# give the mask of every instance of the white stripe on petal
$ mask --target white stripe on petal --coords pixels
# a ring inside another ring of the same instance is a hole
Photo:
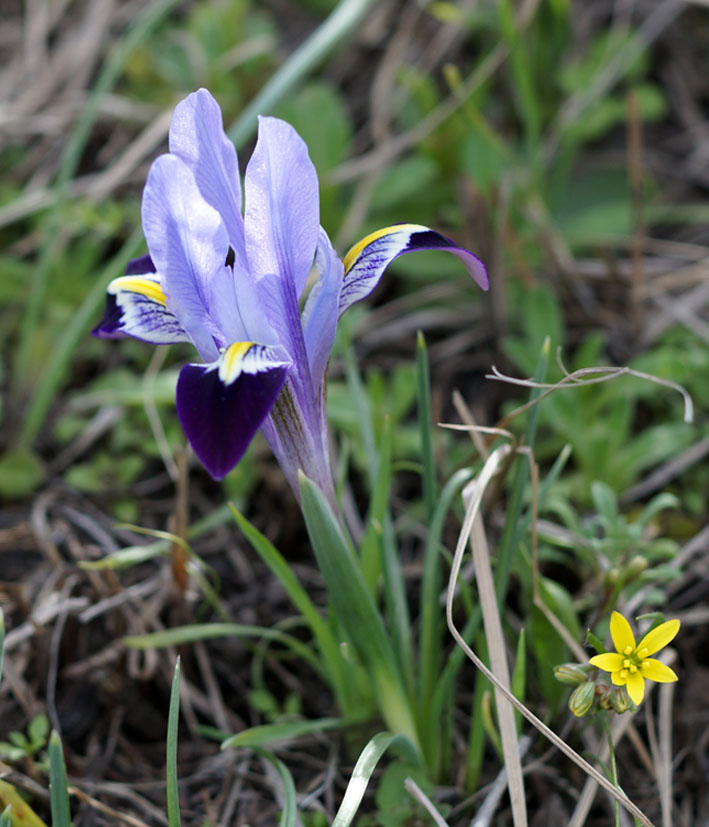
[[[107,289],[107,312],[104,320],[97,330],[99,334],[114,335],[118,334],[127,335],[152,344],[168,344],[192,341],[174,314],[167,309],[159,277],[155,274],[140,275],[123,276],[112,280]]]
[[[217,367],[219,372],[219,378],[223,384],[229,385],[236,381],[242,373],[253,375],[260,373],[265,373],[275,368],[286,367],[290,366],[291,362],[285,350],[279,346],[265,346],[246,341],[233,343],[221,353],[218,361],[209,367]]]

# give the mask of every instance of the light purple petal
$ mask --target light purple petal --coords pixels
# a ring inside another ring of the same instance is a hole
[[[339,295],[342,285],[344,268],[333,248],[325,231],[321,227],[319,237],[316,258],[316,265],[320,273],[320,277],[313,287],[308,297],[302,316],[302,324],[304,332],[306,348],[313,385],[317,388],[322,382],[333,345],[337,324]]]
[[[189,335],[205,361],[214,361],[218,355],[218,347],[226,344],[227,340],[208,310],[222,278],[229,244],[225,227],[217,211],[206,202],[200,193],[192,173],[182,160],[173,155],[163,155],[153,162],[143,194],[142,213],[143,227],[151,257],[162,278],[162,284],[167,300],[167,308],[173,312]]]
[[[181,370],[177,386],[177,412],[184,431],[197,456],[214,479],[222,479],[238,463],[279,393],[291,365],[287,355],[281,348],[269,348],[247,342],[233,344],[223,353],[218,361],[210,365],[188,364]]]
[[[194,174],[199,190],[206,201],[220,213],[226,227],[231,247],[240,266],[245,266],[244,226],[241,211],[241,190],[236,149],[224,132],[221,110],[217,102],[206,89],[199,89],[176,106],[170,126],[169,141],[170,152],[181,158]]]
[[[317,391],[312,381],[298,303],[293,283],[274,274],[266,274],[258,281],[259,298],[260,306],[277,339],[290,355],[293,361],[293,376],[297,389],[298,401],[302,414],[311,422],[315,410],[313,400]]]
[[[421,250],[442,250],[450,252],[460,258],[471,276],[482,289],[488,290],[488,277],[484,266],[479,258],[450,239],[423,225],[401,224],[381,229],[372,233],[353,246],[344,259],[345,275],[339,301],[339,316],[354,303],[363,299],[373,291],[387,266],[400,255]]]
[[[249,268],[257,279],[267,274],[276,274],[294,284],[296,296],[300,297],[314,259],[319,227],[319,199],[317,175],[308,155],[307,147],[292,127],[284,121],[270,117],[260,117],[259,122],[258,142],[247,167],[245,178],[245,237]]]
[[[107,289],[105,315],[91,333],[99,338],[116,339],[128,336],[153,344],[168,344],[192,341],[173,313],[168,310],[165,304],[165,297],[160,284],[160,277],[152,272],[141,275],[128,275],[112,280]]]

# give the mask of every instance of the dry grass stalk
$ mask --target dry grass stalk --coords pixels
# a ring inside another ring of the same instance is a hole
[[[603,787],[621,804],[646,827],[654,827],[653,823],[628,797],[623,791],[615,787],[603,774],[584,759],[512,694],[483,662],[464,640],[453,619],[453,601],[456,583],[460,570],[464,553],[480,508],[483,495],[491,480],[511,450],[510,446],[504,445],[498,448],[490,455],[479,476],[474,496],[469,501],[453,559],[446,600],[446,617],[449,630],[466,655],[512,706],[541,733],[588,775],[590,780]]]

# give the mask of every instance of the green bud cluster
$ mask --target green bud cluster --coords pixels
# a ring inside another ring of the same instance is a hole
[[[554,677],[563,684],[575,687],[570,697],[568,704],[570,711],[577,717],[584,717],[594,714],[600,709],[613,711],[620,714],[636,708],[629,696],[624,686],[615,686],[607,683],[604,674],[589,664],[572,662],[560,664],[554,667]]]

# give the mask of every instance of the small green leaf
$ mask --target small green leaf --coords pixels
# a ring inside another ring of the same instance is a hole
[[[166,790],[168,818],[169,827],[180,827],[181,822],[179,801],[177,767],[177,751],[179,716],[180,660],[178,656],[175,666],[170,697],[166,745]]]
[[[68,784],[61,740],[57,732],[53,731],[50,737],[49,748],[50,770],[50,799],[52,818],[52,827],[71,827],[71,821],[68,791]]]
[[[32,493],[41,483],[44,477],[44,469],[38,456],[29,449],[17,449],[0,456],[0,497],[8,499],[21,499]]]
[[[252,727],[230,737],[221,744],[221,749],[241,747],[265,746],[271,744],[290,740],[305,735],[337,728],[343,725],[343,719],[337,718],[324,718],[316,720],[293,721]]]
[[[370,740],[361,753],[357,761],[351,776],[341,805],[332,823],[332,827],[349,827],[355,816],[372,775],[379,761],[388,748],[395,746],[401,747],[410,754],[414,763],[418,763],[417,758],[409,741],[405,737],[393,735],[389,732],[380,732]]]

